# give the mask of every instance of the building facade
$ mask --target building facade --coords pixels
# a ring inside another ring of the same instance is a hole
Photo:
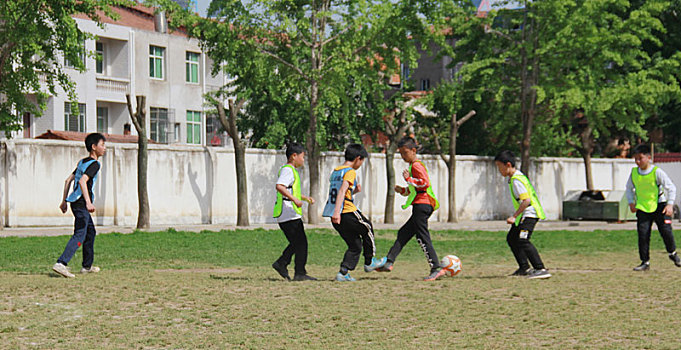
[[[126,102],[126,94],[146,96],[146,104],[148,137],[162,144],[224,145],[224,135],[219,133],[215,117],[207,113],[212,109],[205,105],[204,94],[217,89],[226,82],[222,72],[214,77],[210,74],[213,64],[200,49],[198,40],[187,37],[181,32],[168,30],[167,20],[161,15],[155,15],[153,9],[139,5],[132,7],[118,7],[113,9],[120,16],[115,20],[103,17],[104,27],[99,27],[89,18],[75,18],[81,30],[95,35],[96,39],[88,39],[83,42],[87,52],[96,52],[93,56],[82,57],[87,70],[80,72],[70,67],[70,63],[64,59],[65,70],[74,82],[78,101],[70,101],[62,89],[49,98],[46,109],[41,117],[24,116],[25,130],[20,136],[31,138],[51,130],[124,134],[125,124],[132,124]],[[131,127],[132,134],[136,134],[135,128]]]

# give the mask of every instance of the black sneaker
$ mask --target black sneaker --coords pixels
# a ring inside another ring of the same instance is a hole
[[[632,269],[635,271],[648,271],[650,267],[650,266],[649,262],[642,262],[640,265]]]
[[[293,279],[293,281],[317,281],[317,279],[311,276],[307,275],[295,275]]]
[[[283,266],[278,263],[279,262],[275,262],[272,264],[272,268],[276,270],[280,276],[287,280],[287,281],[291,281],[291,279],[287,269],[286,266]]]
[[[669,259],[673,261],[676,267],[681,267],[681,257],[680,259],[676,252],[675,252],[671,254],[669,254]]]
[[[528,276],[529,279],[546,279],[551,277],[552,275],[545,269],[535,269],[537,270],[532,270]]]
[[[523,269],[520,268],[516,270],[516,271],[509,275],[510,276],[526,276],[530,275],[531,271],[531,268]]]

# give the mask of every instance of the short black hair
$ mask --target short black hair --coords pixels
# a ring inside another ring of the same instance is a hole
[[[633,150],[632,154],[634,155],[639,154],[650,155],[652,154],[651,147],[645,144],[638,144]]]
[[[404,147],[408,149],[416,149],[419,147],[418,146],[415,139],[411,137],[407,136],[399,140],[397,145],[399,149],[400,148]]]
[[[98,144],[100,140],[101,141],[106,141],[105,137],[100,133],[91,133],[86,136],[85,141],[86,148],[88,152],[91,152],[93,146]]]
[[[287,160],[289,160],[292,155],[296,154],[305,153],[305,149],[301,144],[294,142],[287,144],[286,153]]]
[[[514,153],[509,150],[502,150],[495,156],[494,161],[496,161],[500,162],[504,164],[509,163],[514,167],[516,166],[516,157]]]
[[[352,143],[354,144],[349,144],[346,148],[344,155],[345,160],[348,161],[353,161],[358,157],[362,158],[360,159],[368,158],[368,153],[364,147],[360,144]]]
[[[629,142],[629,139],[627,137],[623,137],[618,140],[618,146],[620,145],[624,145],[627,142]]]

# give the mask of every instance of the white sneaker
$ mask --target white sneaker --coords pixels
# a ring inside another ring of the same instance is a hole
[[[67,266],[61,263],[57,263],[53,266],[52,270],[62,276],[68,278],[74,278],[75,276],[74,274],[70,272]]]
[[[81,274],[93,273],[97,273],[100,272],[100,268],[95,266],[91,266],[89,269],[83,268],[80,271]]]

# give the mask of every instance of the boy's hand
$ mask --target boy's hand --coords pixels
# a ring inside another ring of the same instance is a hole
[[[314,204],[315,202],[315,200],[311,197],[304,197],[304,200],[308,202],[310,204]]]
[[[331,218],[332,223],[339,224],[340,224],[341,218],[340,213],[336,212],[335,211]]]
[[[395,192],[400,193],[398,194],[403,194],[405,189],[405,188],[398,185],[397,184],[394,188]]]
[[[409,179],[410,175],[408,170],[405,169],[402,174],[403,174],[403,176],[405,180]]]
[[[357,184],[354,191],[353,192],[353,193],[357,193],[361,192],[362,189],[361,184]]]
[[[663,210],[662,213],[663,215],[672,217],[673,215],[673,205],[669,204],[667,204]]]
[[[67,209],[67,202],[65,201],[61,201],[63,202],[59,205],[59,209],[60,209],[62,213],[66,213]]]
[[[630,210],[632,213],[636,213],[637,210],[634,203],[630,203],[629,206]]]
[[[303,206],[303,202],[297,198],[293,198],[293,200],[292,200],[297,207],[301,207]]]
[[[511,225],[515,223],[516,219],[515,217],[511,216],[506,219],[507,224],[511,224]]]
[[[88,211],[88,212],[92,213],[95,212],[96,208],[95,207],[92,203],[88,203],[87,205],[86,203],[86,207]]]

